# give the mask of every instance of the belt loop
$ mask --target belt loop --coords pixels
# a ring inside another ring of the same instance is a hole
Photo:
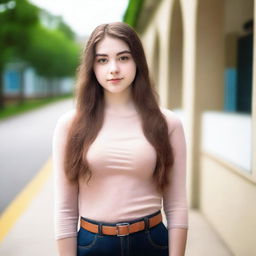
[[[99,223],[98,226],[98,234],[100,235],[104,234],[102,232],[102,223]]]
[[[149,230],[149,218],[148,217],[144,217],[145,229],[145,230]]]

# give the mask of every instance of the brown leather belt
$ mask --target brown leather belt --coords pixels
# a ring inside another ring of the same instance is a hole
[[[124,236],[140,231],[145,230],[146,226],[145,222],[146,221],[142,220],[137,222],[132,223],[122,222],[116,224],[116,226],[101,225],[101,233],[105,235],[109,235]],[[99,231],[100,225],[94,224],[85,220],[81,218],[80,221],[80,226],[85,229],[91,232],[96,233],[100,233]],[[148,221],[149,228],[153,227],[157,225],[162,221],[162,217],[161,212],[160,213],[152,217],[148,218],[149,223]]]

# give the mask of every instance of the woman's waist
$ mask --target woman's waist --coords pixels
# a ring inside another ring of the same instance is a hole
[[[80,208],[79,213],[80,217],[88,219],[93,220],[97,222],[112,223],[123,222],[127,222],[139,219],[144,217],[145,216],[153,214],[159,211],[161,211],[161,204],[159,203],[160,204],[150,205],[140,205],[137,209],[133,208],[125,207],[120,208],[118,207],[100,207],[100,203],[96,206],[90,205],[92,206],[88,207]]]

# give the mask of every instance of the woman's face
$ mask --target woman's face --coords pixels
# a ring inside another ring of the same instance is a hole
[[[134,60],[131,54],[129,46],[122,40],[106,36],[103,40],[97,43],[95,50],[95,57],[94,64],[93,68],[97,79],[100,85],[104,88],[105,92],[112,93],[121,93],[131,89],[131,85],[135,77],[136,73],[136,65]]]

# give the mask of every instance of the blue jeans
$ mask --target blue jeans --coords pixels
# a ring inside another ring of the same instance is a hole
[[[86,230],[81,227],[78,232],[77,241],[77,256],[145,256],[168,256],[168,231],[162,221],[159,224],[149,229],[137,232],[124,236],[117,236],[98,234],[93,233]],[[141,218],[131,221],[122,221],[124,222],[133,223],[142,220],[146,217],[151,217],[157,215],[161,210]],[[97,222],[93,220],[88,219],[81,216],[81,218],[92,223],[97,224],[102,223],[106,225],[114,226],[117,224],[115,223]]]

